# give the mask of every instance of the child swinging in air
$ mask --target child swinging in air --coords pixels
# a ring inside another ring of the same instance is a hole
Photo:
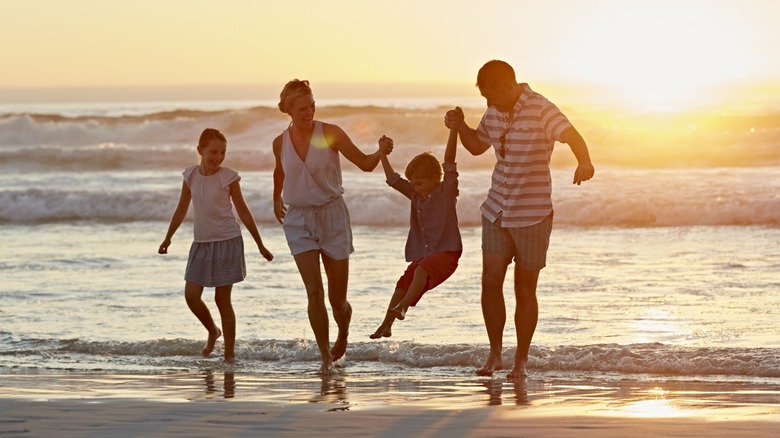
[[[458,225],[456,206],[458,192],[458,175],[455,161],[458,130],[451,130],[445,151],[443,167],[431,152],[423,153],[413,158],[405,169],[406,180],[393,170],[386,155],[381,155],[381,160],[388,184],[411,200],[410,228],[405,248],[406,261],[411,262],[397,283],[383,321],[379,327],[369,338],[374,339],[392,336],[391,329],[395,319],[403,320],[410,306],[415,306],[425,292],[439,285],[454,273],[462,252],[462,243]]]
[[[243,197],[239,183],[240,177],[234,170],[221,166],[226,154],[227,140],[219,130],[209,128],[202,132],[197,148],[198,153],[201,157],[200,164],[188,167],[183,173],[184,180],[178,204],[172,216],[166,236],[158,250],[158,254],[166,254],[174,234],[185,218],[191,201],[194,206],[194,240],[191,246],[185,276],[185,297],[189,308],[208,331],[208,339],[201,353],[206,358],[213,350],[217,339],[224,333],[224,361],[229,364],[235,361],[234,349],[236,320],[231,301],[232,284],[243,281],[246,275],[243,239],[240,227],[233,213],[234,205],[238,216],[252,236],[262,256],[269,261],[274,257],[264,246],[254,218]],[[222,321],[222,331],[217,327],[206,305],[201,298],[204,287],[215,287],[215,299]]]

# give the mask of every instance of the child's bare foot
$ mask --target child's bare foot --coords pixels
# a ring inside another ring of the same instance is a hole
[[[405,319],[405,315],[408,308],[402,308],[397,306],[393,308],[388,311],[393,314],[396,318],[400,320],[404,320]]]
[[[492,376],[494,371],[503,369],[503,364],[500,355],[490,354],[487,359],[485,365],[481,368],[476,370],[476,375],[483,376]]]
[[[378,339],[384,337],[391,337],[392,335],[390,326],[381,325],[374,333],[369,336],[372,339]]]
[[[234,364],[235,362],[235,355],[230,355],[226,354],[224,358],[223,362],[227,364]]]
[[[511,380],[524,378],[528,376],[526,365],[527,365],[527,361],[522,360],[515,363],[513,368],[507,375],[507,379]]]
[[[222,334],[222,331],[217,327],[215,332],[210,332],[209,335],[206,346],[202,349],[202,354],[204,357],[208,357],[214,349],[216,341]]]

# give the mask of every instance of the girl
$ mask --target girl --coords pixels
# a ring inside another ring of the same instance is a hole
[[[253,216],[243,197],[239,183],[240,177],[234,170],[221,166],[226,154],[227,144],[225,136],[218,130],[209,128],[202,132],[197,148],[201,163],[187,168],[183,173],[184,179],[178,204],[172,216],[166,237],[158,249],[158,254],[166,254],[174,234],[186,216],[191,200],[194,206],[194,240],[191,246],[185,276],[185,298],[190,309],[208,331],[208,340],[201,353],[205,358],[213,351],[216,340],[224,333],[224,361],[231,364],[235,358],[235,316],[231,301],[232,284],[243,281],[246,276],[243,240],[240,227],[233,214],[232,206],[254,239],[262,256],[269,261],[274,257],[264,246]],[[215,287],[215,299],[222,321],[222,331],[217,327],[207,307],[201,298],[204,287]]]

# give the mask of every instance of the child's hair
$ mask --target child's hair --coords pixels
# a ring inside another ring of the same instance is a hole
[[[313,95],[308,80],[302,80],[294,79],[287,83],[280,94],[280,100],[278,104],[279,109],[284,113],[289,114],[293,103],[296,98],[303,96],[309,96]]]
[[[226,137],[218,130],[213,128],[206,128],[202,133],[199,139],[198,145],[198,149],[205,147],[213,140],[219,140],[223,142],[227,143]]]
[[[411,179],[415,177],[426,178],[436,178],[441,180],[443,173],[442,167],[439,161],[432,152],[428,151],[420,154],[416,156],[410,161],[405,170],[405,175],[407,179]]]

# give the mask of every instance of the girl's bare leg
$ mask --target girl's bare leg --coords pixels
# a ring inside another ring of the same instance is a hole
[[[217,339],[221,336],[221,330],[215,324],[207,306],[202,300],[203,286],[187,281],[185,283],[185,298],[188,306],[192,312],[209,332],[207,342],[202,352],[203,357],[208,357],[213,350]]]
[[[236,318],[231,301],[232,285],[220,286],[215,288],[215,300],[220,313],[222,325],[222,330],[224,334],[224,361],[227,363],[233,363],[235,359]]]

